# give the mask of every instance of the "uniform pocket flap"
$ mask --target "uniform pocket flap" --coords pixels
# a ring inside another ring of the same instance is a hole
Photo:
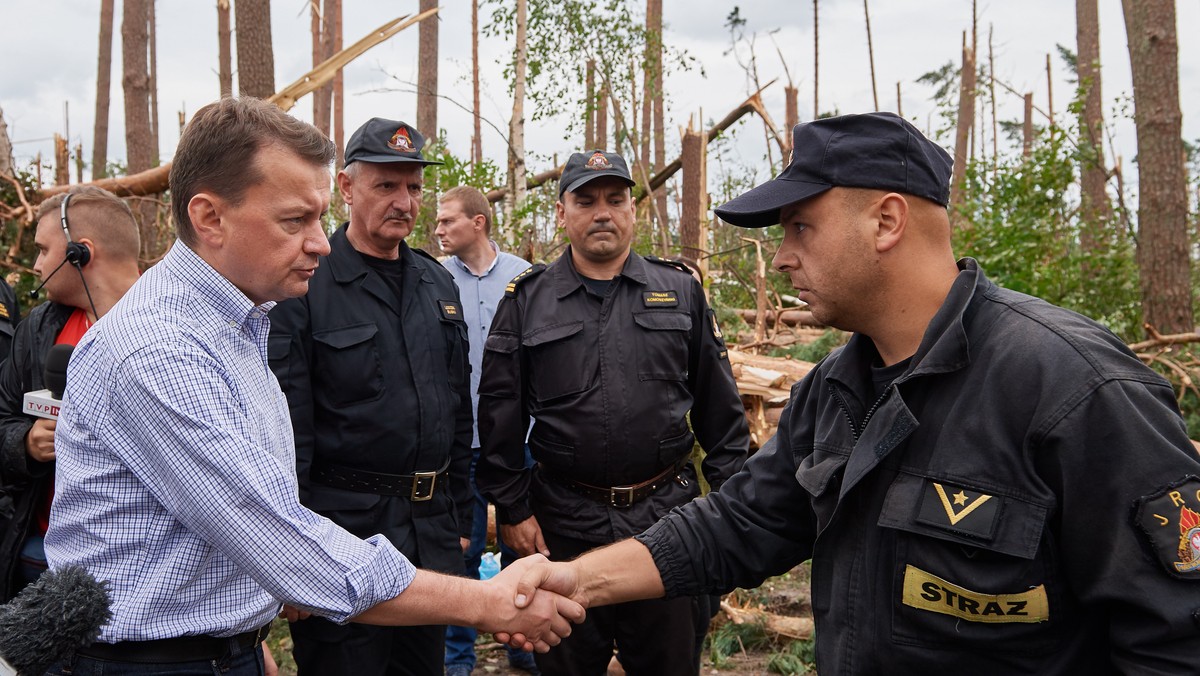
[[[634,313],[633,317],[636,324],[646,329],[653,330],[668,330],[687,331],[692,328],[692,321],[690,316],[684,313],[676,312],[658,312],[642,312]]]
[[[917,475],[901,474],[888,489],[878,525],[1031,560],[1035,558],[1043,533],[1050,506],[992,487],[980,486],[968,480],[934,478]]]
[[[344,327],[313,333],[313,340],[336,349],[343,349],[369,340],[376,335],[378,328],[373,322]]]
[[[845,466],[848,459],[846,455],[818,451],[814,451],[802,459],[795,475],[797,482],[809,493],[814,496],[818,496],[824,493],[832,480]],[[780,443],[774,437],[771,443]]]
[[[521,341],[524,346],[531,347],[564,339],[579,333],[583,328],[583,321],[572,322],[541,327],[533,330],[523,336]]]
[[[272,333],[268,339],[268,359],[273,361],[286,358],[290,352],[291,341],[289,335]]]
[[[520,342],[519,338],[515,334],[507,333],[499,333],[493,332],[488,335],[485,342],[485,350],[507,354],[515,352],[519,346]]]

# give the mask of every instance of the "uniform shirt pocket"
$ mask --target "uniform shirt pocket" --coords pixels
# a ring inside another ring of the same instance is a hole
[[[688,376],[688,359],[692,320],[686,312],[654,311],[634,312],[633,318],[636,325],[642,329],[637,332],[638,356],[638,374],[640,380],[686,380]]]
[[[540,403],[578,394],[588,389],[593,383],[597,368],[597,345],[586,340],[583,320],[534,328],[522,336],[521,342],[528,354],[530,369],[529,383],[533,398]]]
[[[889,487],[877,525],[894,531],[895,553],[892,568],[892,638],[899,643],[930,647],[951,647],[995,653],[1014,652],[1043,653],[1054,649],[1074,612],[1069,606],[1052,539],[1045,524],[1051,507],[1021,493],[964,479],[932,477],[902,473]]]
[[[363,323],[313,333],[313,396],[327,398],[334,406],[342,406],[376,399],[383,395],[382,363],[376,339],[378,328],[375,323]]]

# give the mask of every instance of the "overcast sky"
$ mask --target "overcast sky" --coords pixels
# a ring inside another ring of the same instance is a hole
[[[83,144],[85,161],[91,158],[95,92],[99,0],[48,0],[39,3],[0,0],[0,16],[10,28],[0,43],[0,63],[5,64],[0,101],[19,163],[52,155],[51,135],[69,130],[70,145]],[[664,0],[665,41],[696,58],[703,68],[667,76],[667,155],[675,157],[679,146],[677,129],[701,109],[706,120],[720,119],[750,93],[744,70],[728,52],[730,39],[724,20],[735,3],[747,21],[746,33],[758,32],[757,51],[761,79],[782,78],[763,95],[772,116],[782,124],[784,71],[774,45],[778,46],[800,91],[801,121],[813,117],[813,22],[811,2],[771,0]],[[901,82],[903,114],[924,130],[932,121],[932,90],[914,81],[922,74],[960,57],[961,33],[970,26],[971,0],[871,0],[871,23],[880,108],[896,110],[896,83]],[[1075,49],[1074,3],[1067,0],[982,0],[979,4],[980,60],[986,59],[987,32],[992,29],[997,76],[1019,91],[1033,91],[1035,106],[1047,108],[1046,53],[1052,53],[1054,110],[1061,116],[1072,93],[1068,70],[1056,54],[1055,43]],[[215,1],[158,0],[158,76],[162,158],[170,159],[178,139],[178,111],[190,114],[218,95]],[[873,108],[862,1],[824,0],[820,5],[820,110],[861,113]],[[372,115],[415,121],[415,95],[397,90],[416,80],[418,30],[413,27],[367,53],[346,69],[346,135]],[[1105,113],[1130,176],[1136,147],[1132,116],[1129,59],[1120,0],[1100,0],[1101,56]],[[442,93],[470,107],[470,3],[465,0],[444,0],[440,33],[440,88]],[[309,21],[304,0],[272,1],[272,23],[277,89],[295,80],[310,69]],[[483,116],[505,129],[512,104],[499,65],[510,57],[511,45],[493,37],[482,42]],[[417,1],[343,0],[346,46],[388,20],[417,10]],[[1178,55],[1185,139],[1200,139],[1200,45],[1182,38]],[[124,146],[120,54],[120,5],[117,1],[109,137],[109,158],[123,160]],[[527,149],[546,158],[577,150],[582,139],[563,139],[562,120],[529,123]],[[468,155],[471,131],[470,114],[445,101],[439,108],[439,121],[455,154]],[[734,158],[759,169],[758,180],[768,179],[761,128],[755,121],[739,128]],[[1177,5],[1181,37],[1200,22],[1200,3],[1189,1]],[[1021,98],[999,91],[1001,119],[1021,117]],[[502,158],[503,138],[485,125],[484,150],[489,157]],[[311,117],[311,99],[305,98],[291,111],[303,119]],[[530,170],[543,170],[550,162],[533,158]]]

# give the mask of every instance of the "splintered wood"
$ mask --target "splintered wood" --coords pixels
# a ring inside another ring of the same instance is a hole
[[[730,364],[745,408],[750,431],[752,452],[761,447],[775,432],[783,406],[787,403],[791,386],[803,378],[815,365],[809,362],[785,358],[772,357],[731,349],[729,353]]]

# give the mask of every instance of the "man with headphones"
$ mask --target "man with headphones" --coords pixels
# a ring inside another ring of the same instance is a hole
[[[32,294],[34,298],[44,287],[49,301],[34,308],[16,330],[9,358],[0,367],[0,601],[7,601],[47,568],[41,539],[47,529],[50,504],[53,493],[55,420],[31,417],[23,413],[23,394],[44,388],[43,377],[46,355],[55,344],[75,344],[87,329],[116,303],[138,278],[139,229],[127,203],[101,188],[83,186],[48,199],[38,207],[35,239],[38,255],[33,268],[42,283]]]

